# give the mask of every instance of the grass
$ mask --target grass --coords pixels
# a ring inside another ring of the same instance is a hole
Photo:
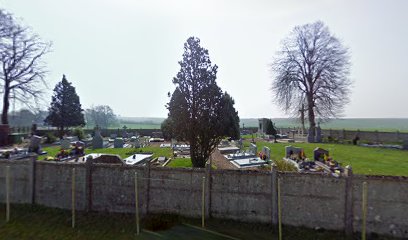
[[[153,153],[153,158],[159,157],[160,156],[164,156],[168,158],[172,155],[172,150],[169,148],[165,148],[155,147],[147,146],[149,147],[139,148],[113,148],[93,149],[89,148],[85,149],[85,154],[96,153],[116,154],[118,155],[122,158],[126,158],[135,153],[148,152]],[[49,156],[55,157],[56,155],[60,150],[60,146],[52,146],[50,147],[46,147],[42,150],[47,151],[47,155],[45,155],[39,156],[39,160],[42,160]]]
[[[212,240],[231,239],[226,236],[234,237],[236,239],[277,239],[277,232],[272,230],[271,225],[259,224],[254,224],[223,220],[213,219],[207,219],[205,230],[199,227],[201,223],[200,219],[185,218],[173,215],[149,215],[142,218],[140,235],[136,235],[135,219],[133,214],[82,212],[76,212],[76,227],[71,229],[71,212],[68,210],[54,209],[36,205],[11,205],[11,217],[10,222],[5,223],[5,216],[4,205],[0,205],[0,239],[17,240],[35,239],[44,240],[54,239],[65,240],[71,239],[82,240],[139,239],[143,240],[158,239],[208,239]],[[301,239],[309,240],[314,239],[346,239],[341,232],[308,229],[283,226],[283,237],[288,240]],[[386,240],[391,238],[373,236],[369,236],[369,239],[382,239]]]
[[[257,145],[259,150],[264,146],[268,146],[271,150],[271,160],[280,159],[284,157],[285,153],[285,146],[291,145],[296,147],[300,147],[304,148],[306,156],[313,159],[313,151],[316,147],[320,147],[329,151],[334,160],[338,161],[342,166],[351,165],[355,174],[376,175],[408,176],[408,151],[392,149],[370,148],[366,147],[341,144],[328,144],[322,143],[318,144],[304,143],[279,143],[257,142]]]
[[[191,158],[174,158],[176,159],[172,159],[166,166],[171,167],[192,167],[192,165]]]

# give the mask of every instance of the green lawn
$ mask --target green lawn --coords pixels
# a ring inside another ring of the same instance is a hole
[[[339,144],[328,144],[322,143],[318,144],[302,143],[275,143],[257,142],[259,152],[263,146],[268,146],[271,150],[271,159],[281,159],[285,154],[285,146],[291,145],[296,147],[300,147],[304,148],[306,156],[313,159],[313,151],[316,147],[320,147],[329,151],[334,160],[338,161],[342,166],[351,165],[355,174],[376,175],[408,176],[408,151],[390,149],[372,148],[351,145]]]
[[[126,158],[133,154],[143,152],[152,152],[153,154],[153,158],[155,158],[161,156],[166,156],[167,158],[171,157],[172,153],[172,152],[171,148],[167,148],[153,147],[149,146],[149,147],[140,148],[134,149],[136,148],[111,148],[97,149],[93,149],[89,148],[85,149],[85,153],[87,154],[92,153],[97,153],[116,154],[120,156],[122,158]],[[60,151],[60,147],[58,146],[54,146],[50,147],[46,147],[42,149],[48,152],[48,154],[47,155],[39,156],[39,160],[42,160],[49,156],[55,157],[58,152]]]
[[[11,205],[11,209],[10,222],[5,223],[5,206],[0,204],[0,239],[15,240],[52,240],[56,239],[63,240],[75,239],[78,240],[143,239],[149,240],[154,239],[173,239],[188,240],[192,239],[203,240],[207,239],[211,240],[232,239],[277,239],[277,232],[272,230],[271,225],[259,224],[253,224],[223,220],[213,219],[206,219],[206,229],[200,228],[201,220],[181,217],[172,215],[155,215],[141,216],[141,231],[140,235],[136,235],[135,216],[131,214],[83,212],[76,212],[76,226],[73,230],[71,226],[71,212],[68,210],[54,209],[36,205]],[[346,239],[341,232],[308,229],[283,226],[283,238],[288,240],[303,239],[307,240],[322,239]],[[368,236],[368,239],[393,239],[379,236]]]
[[[173,159],[165,166],[170,167],[192,167],[192,165],[191,158],[176,158],[174,159]]]
[[[292,143],[293,146],[304,148],[306,154],[309,158],[313,158],[313,149],[320,147],[329,150],[331,156],[343,166],[351,165],[355,174],[378,175],[408,176],[408,151],[396,150],[390,149],[372,148],[357,146],[342,144],[326,144]],[[141,151],[146,152],[153,152],[153,157],[164,156],[170,158],[172,154],[171,148],[148,147],[138,149],[124,148],[94,149],[86,149],[86,153],[102,153],[117,154],[124,158]],[[281,159],[285,153],[284,147],[291,144],[285,143],[277,143],[257,142],[259,152],[263,146],[267,146],[271,148],[271,159]],[[167,166],[172,167],[192,167],[191,159],[176,158],[170,162]],[[49,156],[55,156],[59,150],[58,146],[44,148],[48,153]],[[248,141],[244,141],[244,146],[248,146]],[[39,159],[44,159],[46,156],[40,156]]]

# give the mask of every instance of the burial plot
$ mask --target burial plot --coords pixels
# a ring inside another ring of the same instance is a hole
[[[70,149],[71,145],[71,141],[69,139],[65,138],[61,140],[61,149],[66,150],[66,149]]]
[[[114,148],[123,148],[124,144],[124,142],[123,138],[116,138],[114,141]]]
[[[33,135],[30,140],[30,144],[28,150],[28,152],[31,152],[40,153],[41,149],[40,143],[41,145],[41,139],[43,139],[39,136],[35,135]]]
[[[93,149],[103,148],[103,139],[101,135],[100,131],[98,127],[96,127],[95,130],[95,134],[92,141]]]

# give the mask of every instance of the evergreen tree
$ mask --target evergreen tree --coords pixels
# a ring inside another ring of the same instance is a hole
[[[235,110],[234,105],[235,103],[232,97],[226,92],[223,94],[222,101],[222,120],[224,135],[233,139],[236,140],[240,138],[239,120],[238,112]]]
[[[276,140],[277,130],[274,124],[271,119],[268,119],[266,125],[266,134],[274,136],[276,142]]]
[[[64,74],[62,80],[62,81],[58,83],[54,89],[54,94],[52,97],[51,105],[49,108],[49,114],[45,120],[45,122],[49,125],[57,127],[60,133],[61,138],[62,137],[65,129],[69,127],[84,126],[85,124],[83,110],[81,107],[79,96],[76,94],[75,87],[72,86],[72,83],[68,82]]]
[[[174,137],[189,142],[190,146],[190,156],[194,167],[204,167],[207,160],[212,152],[221,140],[223,136],[222,122],[221,118],[222,114],[222,92],[216,83],[217,66],[211,64],[210,58],[207,50],[200,46],[200,40],[191,36],[184,45],[184,52],[182,61],[179,62],[181,68],[177,75],[173,80],[176,87],[167,106],[169,113],[168,117],[171,119],[171,126],[173,130]]]

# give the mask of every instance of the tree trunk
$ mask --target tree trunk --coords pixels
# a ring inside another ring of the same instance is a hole
[[[8,124],[8,119],[9,101],[10,90],[9,85],[10,84],[6,79],[4,89],[3,103],[2,118],[2,124]]]
[[[308,99],[308,111],[309,129],[309,134],[313,137],[307,138],[309,139],[313,139],[313,141],[308,140],[310,141],[308,142],[314,142],[315,140],[315,134],[316,124],[315,120],[314,105],[313,98],[312,96],[308,96],[307,101]]]

